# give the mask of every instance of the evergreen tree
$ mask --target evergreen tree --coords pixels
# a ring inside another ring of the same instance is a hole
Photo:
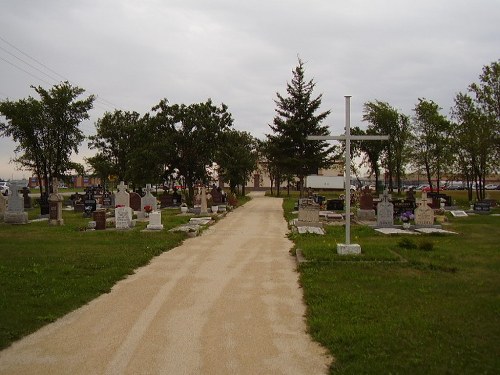
[[[321,104],[322,94],[313,99],[313,92],[315,85],[314,80],[306,81],[304,75],[304,63],[299,59],[297,67],[292,71],[293,77],[291,83],[287,83],[287,97],[277,93],[276,106],[276,114],[273,123],[270,127],[274,133],[266,137],[275,146],[271,148],[281,155],[273,159],[278,160],[280,174],[293,174],[299,179],[300,188],[302,193],[304,185],[304,178],[309,174],[317,173],[318,169],[330,167],[333,162],[331,155],[332,147],[329,147],[326,141],[310,141],[306,139],[310,135],[328,135],[328,127],[320,124],[331,112],[327,111],[316,114]]]

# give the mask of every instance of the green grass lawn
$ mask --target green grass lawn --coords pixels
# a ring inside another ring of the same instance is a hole
[[[465,218],[449,218],[446,228],[460,233],[456,235],[385,236],[366,226],[352,225],[351,242],[361,244],[363,254],[355,256],[340,256],[336,254],[336,242],[344,242],[345,229],[341,227],[328,227],[326,236],[291,234],[292,239],[308,261],[300,266],[300,278],[308,308],[307,319],[311,335],[330,350],[335,359],[330,370],[332,374],[495,374],[500,370],[500,217],[476,215]],[[285,216],[290,219],[295,198],[284,200]]]

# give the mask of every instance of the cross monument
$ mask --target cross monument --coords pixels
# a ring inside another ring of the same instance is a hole
[[[370,135],[361,136],[351,135],[350,130],[350,95],[345,95],[345,132],[343,135],[335,136],[308,136],[307,140],[340,140],[345,141],[345,190],[346,203],[345,206],[345,218],[346,222],[345,229],[345,244],[337,244],[337,253],[342,254],[361,254],[361,248],[359,244],[350,244],[350,194],[351,174],[350,170],[351,166],[350,149],[350,144],[351,140],[389,140],[389,135],[378,135],[368,136]]]

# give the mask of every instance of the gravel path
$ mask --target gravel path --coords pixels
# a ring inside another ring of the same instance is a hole
[[[116,285],[110,292],[14,344],[0,353],[0,374],[253,374],[325,374],[331,360],[324,349],[312,341],[306,333],[304,318],[305,309],[294,261],[288,252],[292,244],[285,236],[287,229],[281,208],[282,200],[255,195],[253,199],[204,232],[202,236],[186,240],[182,245],[153,259],[150,264]]]

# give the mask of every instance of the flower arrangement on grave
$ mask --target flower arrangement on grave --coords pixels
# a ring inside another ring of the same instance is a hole
[[[154,210],[153,209],[151,205],[148,205],[144,206],[144,211],[149,214],[150,213]]]
[[[116,208],[125,207],[125,205],[121,205],[119,204],[114,207]]]
[[[415,218],[414,214],[410,211],[406,211],[401,214],[400,219],[403,223],[408,223]]]

